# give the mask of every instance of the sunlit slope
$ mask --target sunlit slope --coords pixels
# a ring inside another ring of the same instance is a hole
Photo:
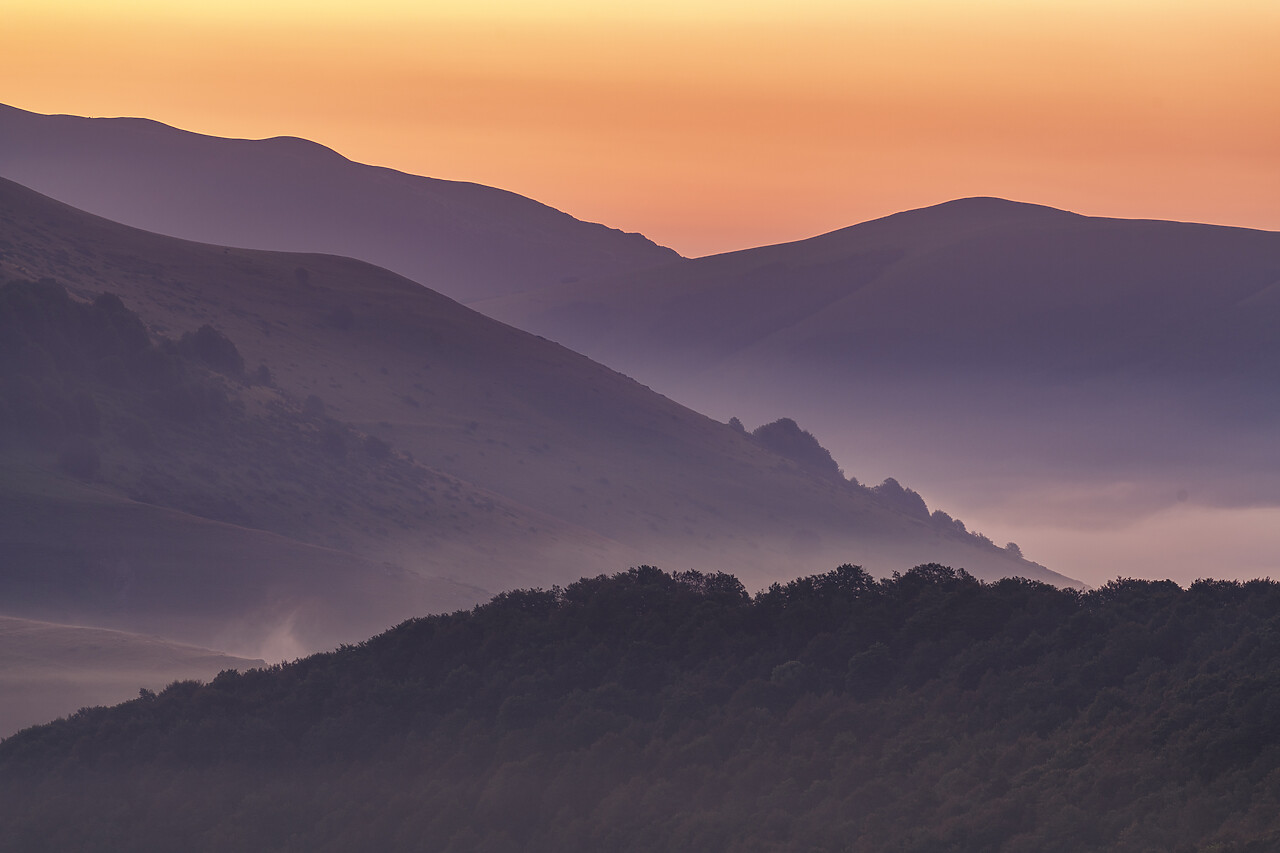
[[[427,178],[356,163],[319,144],[295,138],[240,140],[198,135],[144,119],[101,119],[40,115],[0,105],[0,175],[81,208],[127,224],[189,239],[252,248],[330,252],[369,260],[464,301],[584,277],[641,268],[678,258],[676,254],[640,236],[582,221],[528,198],[486,186]]]
[[[175,680],[190,679],[210,680],[220,672],[230,669],[240,670],[264,665],[264,661],[233,656],[195,646],[183,645],[147,635],[0,616],[0,694],[6,698],[0,704],[0,737],[6,737],[20,729],[70,714],[83,707],[118,703],[138,696],[140,688],[158,691]]]
[[[208,322],[234,340],[248,365],[266,364],[283,394],[320,397],[328,415],[377,436],[431,469],[555,521],[557,535],[539,541],[470,536],[470,566],[483,561],[491,570],[453,579],[494,589],[503,576],[527,585],[538,579],[502,570],[510,564],[558,566],[543,582],[598,572],[609,558],[735,570],[750,583],[767,581],[780,573],[852,560],[886,572],[932,559],[962,565],[979,575],[1024,574],[1063,580],[1033,564],[872,499],[843,481],[810,472],[726,426],[708,419],[560,346],[488,319],[406,279],[359,262],[328,256],[259,252],[188,243],[134,230],[76,211],[6,182],[0,224],[4,271],[25,277],[54,276],[80,294],[114,291],[158,333],[175,337]],[[416,557],[447,562],[448,550],[431,551],[405,535],[360,542],[361,554],[411,569]],[[465,551],[462,538],[448,545]]]

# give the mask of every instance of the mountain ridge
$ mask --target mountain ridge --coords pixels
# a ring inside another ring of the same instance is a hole
[[[430,178],[358,163],[317,142],[282,136],[263,140],[229,139],[180,130],[151,119],[46,116],[0,105],[0,174],[78,207],[138,227],[198,241],[265,249],[323,252],[362,258],[464,300],[533,287],[564,279],[664,263],[680,256],[642,237],[595,223],[580,222],[565,212],[515,193],[470,182]]]
[[[358,261],[319,255],[304,256],[185,243],[85,215],[10,182],[0,183],[0,268],[31,278],[54,275],[83,297],[112,290],[157,333],[175,337],[211,322],[238,347],[247,366],[266,364],[276,384],[298,400],[317,395],[334,417],[413,455],[420,464],[626,546],[629,554],[656,547],[651,558],[690,560],[711,568],[737,561],[747,578],[774,559],[808,564],[835,550],[874,566],[900,567],[934,550],[961,548],[970,569],[982,573],[984,560],[1007,571],[1043,571],[964,539],[941,535],[924,520],[899,515],[842,482],[827,481],[767,451],[724,424],[712,421],[566,349],[491,320],[407,280]],[[912,544],[886,564],[865,550],[887,548],[895,553]],[[413,549],[386,556],[402,566]],[[570,559],[565,572],[586,568]]]
[[[1272,437],[1280,424],[1280,403],[1271,390],[1280,367],[1280,233],[1194,223],[1090,217],[1001,199],[970,199],[901,213],[802,241],[703,258],[605,279],[562,284],[473,305],[492,316],[566,344],[718,417],[764,422],[788,415],[816,433],[844,468],[900,478],[986,525],[1009,524],[1014,539],[1056,543],[1053,561],[1094,582],[1133,570],[1140,528],[1188,512],[1213,546],[1194,558],[1169,549],[1145,558],[1142,573],[1167,572],[1190,583],[1203,561],[1227,554],[1263,573],[1276,564],[1261,555],[1274,548],[1261,518],[1231,513],[1280,507],[1280,453]],[[1107,534],[1117,524],[1135,530],[1126,540]]]

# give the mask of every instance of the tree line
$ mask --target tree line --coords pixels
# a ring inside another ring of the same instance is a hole
[[[730,575],[638,568],[553,589],[510,591],[475,609],[413,620],[363,643],[263,670],[223,673],[207,685],[185,681],[117,707],[90,709],[0,742],[0,835],[21,850],[550,850],[1149,851],[1263,851],[1280,844],[1280,583],[1203,581],[1190,585],[1122,579],[1085,594],[1015,578],[986,584],[957,569],[931,564],[880,580],[852,565],[750,594]]]

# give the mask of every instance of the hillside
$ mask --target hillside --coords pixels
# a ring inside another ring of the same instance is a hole
[[[432,514],[384,533],[313,512],[310,521],[290,527],[303,512],[271,516],[269,501],[249,516],[251,524],[416,576],[430,576],[490,592],[519,585],[560,583],[605,566],[661,560],[708,569],[734,569],[750,584],[761,585],[787,572],[853,558],[882,573],[931,559],[948,560],[986,578],[1019,574],[1061,582],[1068,580],[951,524],[931,519],[921,503],[904,509],[897,491],[875,492],[778,454],[744,432],[703,417],[584,357],[489,319],[385,270],[343,258],[251,251],[184,242],[112,224],[5,181],[0,187],[0,273],[29,280],[52,277],[86,300],[109,291],[156,335],[176,341],[208,325],[232,344],[249,372],[265,367],[275,393],[287,396],[295,407],[313,397],[323,418],[384,443],[402,463],[422,468],[450,491],[467,490],[446,519]],[[341,499],[337,480],[304,483],[255,459],[247,466],[268,477],[255,485],[247,469],[236,485],[242,492],[287,487],[318,505]],[[188,512],[203,512],[200,502],[177,504],[183,489],[210,492],[190,465],[173,487],[146,498]],[[247,389],[237,392],[250,414],[265,404]],[[381,479],[368,479],[370,501],[377,501]],[[243,451],[232,442],[224,448],[234,458]]]
[[[265,666],[263,660],[238,658],[198,647],[179,645],[154,637],[109,630],[71,626],[0,616],[0,691],[7,699],[0,707],[0,737],[6,737],[23,728],[71,714],[84,706],[119,703],[137,697],[141,688],[159,691],[175,680],[194,678],[210,680],[221,671]]]
[[[468,605],[485,595],[476,586],[430,575],[426,564],[421,574],[355,554],[313,545],[267,531],[214,520],[128,498],[106,483],[80,484],[50,465],[4,466],[0,498],[0,588],[3,614],[146,633],[246,655],[282,659],[349,640],[411,615]]]
[[[221,674],[209,684],[175,683],[159,694],[20,733],[0,744],[0,836],[23,850],[535,850],[717,850],[966,851],[1072,853],[1082,850],[1259,853],[1280,844],[1277,636],[1280,584],[1202,581],[1185,590],[1169,582],[1117,581],[1087,594],[1012,579],[986,585],[948,567],[927,564],[879,582],[852,565],[774,587],[752,598],[732,576],[638,569],[557,589],[510,592],[475,610],[414,620],[361,644],[268,670]]]
[[[901,213],[802,241],[691,260],[653,270],[557,286],[475,305],[490,315],[571,346],[713,416],[760,422],[788,414],[816,433],[847,468],[903,478],[968,514],[973,509],[1071,529],[1120,523],[1187,502],[1204,510],[1280,505],[1280,457],[1273,437],[1280,415],[1274,384],[1280,366],[1280,234],[1197,224],[1093,218],[1028,204],[979,197]],[[1098,553],[1111,573],[1126,570],[1123,557]],[[1188,580],[1204,569],[1176,567]]]
[[[236,346],[209,326],[175,340],[153,340],[138,317],[109,293],[89,303],[75,302],[56,282],[0,284],[0,470],[4,471],[0,523],[0,595],[5,611],[46,619],[163,634],[167,637],[240,651],[285,656],[366,636],[396,618],[472,604],[486,596],[479,588],[439,577],[426,562],[409,571],[372,560],[361,543],[417,532],[424,540],[464,546],[475,540],[503,544],[512,534],[523,543],[531,525],[548,521],[495,501],[494,497],[420,466],[376,440],[273,388],[267,371],[246,372]],[[461,560],[446,569],[451,575],[471,568]]]
[[[687,358],[695,372],[760,365],[785,355],[783,370],[820,374],[869,367],[877,358],[886,372],[1091,378],[1141,368],[1157,376],[1175,372],[1208,374],[1269,373],[1277,363],[1271,340],[1261,335],[1279,307],[1280,234],[1175,222],[1102,219],[997,199],[966,199],[895,215],[798,242],[697,259],[600,281],[568,283],[483,304],[496,317],[583,342],[594,355],[608,342],[630,361],[649,353],[652,364],[665,367]]]
[[[231,246],[344,255],[370,261],[464,302],[578,278],[623,272],[675,260],[680,256],[637,235],[582,221],[525,197],[481,185],[421,177],[353,162],[314,142],[288,137],[260,140],[225,139],[186,132],[146,119],[40,115],[0,105],[0,175],[75,206],[119,222],[178,237]]]

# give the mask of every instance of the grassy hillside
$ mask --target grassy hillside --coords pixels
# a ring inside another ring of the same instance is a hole
[[[0,188],[0,270],[27,278],[53,277],[85,300],[111,292],[155,334],[177,341],[209,324],[233,344],[250,374],[265,366],[273,387],[236,392],[253,424],[272,419],[276,391],[296,401],[315,400],[312,424],[292,421],[320,455],[325,423],[385,442],[403,464],[428,467],[442,517],[378,519],[382,508],[394,515],[423,497],[421,484],[397,482],[360,453],[348,453],[340,464],[299,456],[293,469],[271,451],[246,450],[243,430],[230,431],[222,448],[231,461],[162,466],[175,482],[138,480],[140,497],[208,516],[217,512],[182,502],[184,489],[230,497],[256,525],[412,572],[420,570],[491,590],[532,583],[563,582],[574,576],[643,560],[736,571],[752,586],[769,582],[780,570],[799,571],[852,558],[881,573],[930,560],[947,560],[987,577],[1015,574],[1066,580],[993,544],[903,509],[898,503],[778,454],[751,436],[688,410],[625,377],[547,341],[505,326],[386,271],[347,259],[239,250],[177,241],[91,217],[5,181]],[[277,507],[297,497],[254,503],[253,493],[281,489],[280,482],[303,494],[312,518],[301,523]],[[314,506],[335,500],[351,504],[344,519],[335,509],[316,516]],[[211,488],[199,468],[220,474]],[[378,468],[372,480],[355,469]]]
[[[422,466],[390,445],[327,416],[316,398],[300,402],[274,387],[268,370],[247,371],[234,344],[208,325],[175,341],[151,338],[137,316],[110,294],[87,304],[75,301],[58,284],[48,281],[0,284],[0,462],[7,473],[0,547],[5,557],[0,583],[7,611],[140,630],[236,649],[252,649],[287,622],[299,652],[366,635],[398,617],[474,603],[484,591],[441,578],[468,567],[463,559],[438,567],[425,560],[408,572],[363,557],[370,545],[400,538],[464,548],[475,541],[516,549],[539,523],[554,533],[554,523]]]
[[[478,589],[442,579],[422,576],[337,550],[310,545],[265,531],[208,519],[125,498],[104,485],[85,486],[69,479],[50,482],[47,469],[4,467],[6,487],[0,499],[0,551],[3,555],[0,583],[5,614],[147,632],[244,654],[286,657],[348,641],[401,617],[468,604],[484,594]]]
[[[1014,579],[986,584],[946,567],[929,564],[879,582],[852,565],[748,596],[734,577],[640,569],[555,589],[509,592],[471,611],[414,620],[362,644],[268,670],[222,675],[206,686],[178,682],[159,694],[21,733],[0,746],[0,833],[23,850],[503,850],[638,850],[1047,851],[1264,851],[1280,843],[1277,635],[1280,584],[1201,581],[1185,591],[1170,583],[1120,580],[1087,594]]]

